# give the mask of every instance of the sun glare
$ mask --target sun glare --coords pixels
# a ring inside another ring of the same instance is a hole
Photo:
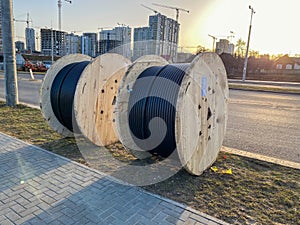
[[[195,7],[192,11],[194,15],[190,15],[182,28],[181,45],[201,45],[211,49],[213,44],[213,39],[207,35],[210,34],[219,38],[217,39],[230,37],[230,31],[233,31],[235,37],[231,39],[234,44],[240,38],[247,42],[250,20],[250,15],[249,4],[257,11],[253,16],[252,32],[250,42],[250,49],[258,51],[263,54],[268,53],[272,54],[287,53],[293,54],[300,53],[300,45],[297,44],[300,37],[300,32],[297,28],[297,21],[300,21],[300,13],[299,15],[300,4],[299,0],[274,1],[268,0],[214,0],[212,1],[202,1],[202,6],[197,4],[199,10]]]

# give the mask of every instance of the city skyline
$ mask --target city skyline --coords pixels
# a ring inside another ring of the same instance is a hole
[[[78,0],[74,0],[71,4],[63,1],[62,14],[62,30],[68,32],[75,31],[80,34],[86,32],[100,32],[97,28],[104,27],[115,27],[118,23],[128,25],[133,28],[146,26],[149,15],[155,15],[149,10],[144,8],[139,4],[144,4],[154,9],[171,18],[175,19],[175,10],[167,9],[152,5],[153,2],[188,9],[190,13],[181,12],[179,17],[180,27],[180,31],[179,46],[195,46],[200,45],[211,49],[213,41],[208,35],[209,34],[223,38],[230,35],[230,31],[234,32],[235,38],[231,41],[235,44],[237,39],[241,38],[246,42],[248,33],[250,16],[250,11],[248,7],[251,4],[257,13],[254,15],[252,32],[250,45],[250,49],[259,51],[262,54],[266,53],[275,54],[300,54],[300,45],[297,43],[300,38],[300,34],[293,23],[300,15],[296,12],[300,7],[300,2],[296,0],[289,0],[276,2],[268,0],[261,1],[257,0],[188,0],[184,1],[176,0],[154,1],[146,0],[140,1],[134,0],[125,3],[118,0],[112,0],[104,4],[99,1],[93,0],[87,0],[83,3]],[[26,13],[29,12],[35,29],[39,28],[51,27],[51,22],[53,28],[57,29],[58,24],[57,19],[57,0],[51,0],[43,1],[43,5],[37,5],[35,0],[22,1],[20,0],[14,0],[14,17],[17,19],[26,19]],[[15,23],[17,41],[24,37],[26,23]]]

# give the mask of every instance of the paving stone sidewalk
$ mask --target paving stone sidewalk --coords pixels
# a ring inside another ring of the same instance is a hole
[[[104,174],[42,149],[1,133],[0,134],[0,225],[13,224],[34,224],[38,225],[49,224],[76,224],[80,225],[89,224],[152,224],[226,224],[226,223],[212,217],[173,201],[147,192],[139,188],[118,183]]]

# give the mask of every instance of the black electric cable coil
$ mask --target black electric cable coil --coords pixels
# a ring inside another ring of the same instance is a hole
[[[73,106],[74,97],[76,89],[77,84],[83,71],[90,62],[88,61],[82,61],[84,62],[73,63],[66,66],[59,71],[52,84],[50,94],[51,104],[54,114],[60,123],[73,132],[77,132],[78,128],[75,120],[73,124],[74,113]]]
[[[128,115],[129,127],[131,131],[132,137],[135,142],[140,149],[148,152],[154,155],[158,155],[163,157],[167,157],[173,153],[176,148],[175,131],[175,126],[176,106],[178,98],[178,95],[183,78],[186,76],[186,70],[189,68],[190,64],[172,64],[164,66],[156,66],[148,68],[141,73],[135,82],[131,90],[129,90],[130,94],[128,105]],[[160,135],[162,126],[166,125],[167,131],[165,136],[161,138],[162,141],[155,147],[149,150],[148,148],[153,143],[148,143],[153,140],[148,139],[151,134],[149,128],[149,124],[152,119],[157,117],[161,118],[166,123],[163,125],[159,122],[154,124],[153,132]],[[136,139],[143,140],[143,142],[135,141]]]

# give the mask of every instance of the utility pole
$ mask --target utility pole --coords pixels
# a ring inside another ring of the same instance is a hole
[[[253,6],[252,8],[249,4],[249,8],[251,11],[251,16],[249,30],[247,45],[245,58],[243,71],[242,80],[243,82],[244,80],[245,82],[247,69],[248,59],[249,46],[251,33],[252,26],[252,22],[253,14],[256,13],[253,8]]]
[[[53,47],[54,49],[54,44],[53,29],[51,25],[51,65],[53,65],[54,61],[54,50]]]
[[[14,38],[13,15],[13,11],[12,0],[1,0],[2,23],[3,45],[4,64],[6,92],[6,105],[14,107],[18,104],[18,90],[17,79],[16,60],[15,47]]]

